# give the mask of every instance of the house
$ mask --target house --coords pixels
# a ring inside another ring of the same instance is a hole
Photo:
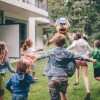
[[[27,38],[31,38],[33,41],[33,47],[36,48],[43,49],[43,27],[49,24],[48,15],[48,0],[0,0],[0,41],[2,41],[6,42],[9,50],[9,57],[20,58],[21,54],[20,53],[20,49],[22,45]]]

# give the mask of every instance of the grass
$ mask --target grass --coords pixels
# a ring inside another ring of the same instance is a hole
[[[48,89],[48,81],[47,77],[45,77],[42,75],[43,69],[47,61],[47,59],[43,59],[45,60],[38,61],[36,62],[37,70],[36,77],[40,78],[39,79],[37,83],[31,85],[29,95],[29,100],[50,100]],[[67,93],[68,97],[68,100],[84,100],[85,93],[85,89],[81,73],[81,69],[80,71],[80,81],[78,86],[74,86],[73,84],[75,80],[75,74],[73,77],[69,78],[69,84],[67,92],[68,94]],[[100,100],[100,82],[95,80],[93,76],[93,71],[92,64],[89,64],[88,77],[89,75],[90,84],[91,96],[91,100]],[[3,100],[11,100],[11,94],[7,91],[9,90],[5,90],[5,99]],[[8,80],[11,75],[12,74],[8,71],[7,70],[6,80]],[[15,69],[16,64],[17,63],[13,63],[12,66],[14,66]]]
[[[42,59],[44,60],[37,61],[36,64],[37,68],[36,77],[40,78],[39,79],[37,83],[31,85],[29,94],[28,99],[29,100],[50,100],[50,98],[48,88],[48,78],[43,76],[42,73],[45,65],[48,59]],[[75,74],[73,77],[69,78],[69,85],[67,91],[68,100],[84,100],[84,97],[86,93],[85,92],[85,88],[81,73],[81,68],[80,70],[80,79],[79,84],[78,86],[74,86],[73,84],[75,81]],[[93,68],[91,63],[89,63],[88,74],[89,79],[90,83],[91,96],[91,100],[100,100],[100,82],[95,80],[93,74]],[[5,99],[3,100],[11,100],[11,94],[7,91],[9,90],[5,90]],[[7,69],[6,82],[12,74],[13,73],[10,73]],[[12,65],[16,70],[15,65],[16,67],[16,63],[13,63]],[[45,50],[49,49],[46,47],[45,46]],[[52,48],[50,47],[49,47],[50,50]],[[54,47],[53,45],[52,47]]]

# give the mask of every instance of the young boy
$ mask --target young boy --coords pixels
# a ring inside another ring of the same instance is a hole
[[[30,74],[30,72],[32,64],[29,60],[25,59],[20,59],[17,64],[17,69],[15,74],[11,76],[7,83],[6,82],[6,87],[12,94],[12,100],[28,100],[28,93],[30,89],[30,84],[34,83],[35,81],[35,80]]]
[[[48,67],[48,70],[44,70],[44,75],[48,76],[49,82],[49,88],[51,100],[61,100],[62,97],[62,100],[67,100],[66,93],[67,88],[68,84],[68,65],[69,61],[74,60],[72,59],[77,59],[89,61],[95,62],[96,61],[90,58],[80,56],[76,55],[75,55],[72,53],[64,49],[64,47],[66,43],[65,36],[63,34],[59,34],[57,35],[56,35],[54,39],[54,43],[56,46],[56,48],[46,53],[44,53],[36,58],[38,59],[36,60],[42,59],[48,57],[49,57],[48,63],[47,63],[46,67]],[[61,98],[60,96],[60,91],[62,94]]]
[[[100,81],[100,40],[96,40],[94,43],[94,48],[95,48],[92,53],[91,56],[93,59],[96,59],[96,63],[93,64],[94,70],[94,78],[99,81]]]

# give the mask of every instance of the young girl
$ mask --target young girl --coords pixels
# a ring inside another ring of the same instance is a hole
[[[93,63],[94,71],[94,76],[96,80],[100,81],[100,40],[96,40],[94,43],[94,48],[95,48],[92,53],[91,55],[93,59],[96,59],[96,63],[94,65]]]
[[[87,41],[83,39],[81,34],[82,33],[78,32],[74,34],[74,40],[72,44],[66,49],[69,50],[73,50],[74,54],[82,55],[83,56],[87,57],[87,52],[89,51],[91,54],[92,50],[90,46],[89,46],[88,42],[85,42]],[[76,72],[76,80],[74,84],[74,85],[78,85],[79,83],[79,70],[80,66],[82,70],[82,75],[84,82],[86,90],[86,93],[85,100],[90,100],[90,92],[89,85],[89,81],[87,73],[88,69],[88,65],[87,61],[77,60],[76,61],[77,65]]]
[[[6,72],[6,68],[8,68],[10,72],[15,73],[15,71],[11,66],[11,65],[7,59],[8,51],[6,44],[4,42],[0,41],[0,100],[3,100],[4,95],[4,91],[5,79]]]
[[[11,76],[7,83],[6,82],[6,87],[12,94],[12,100],[28,100],[28,93],[30,88],[30,84],[35,82],[34,78],[29,74],[31,69],[31,65],[32,65],[30,61],[26,59],[19,59],[18,63],[17,64],[17,69],[15,74]]]
[[[35,76],[36,68],[35,63],[34,65],[35,54],[36,50],[32,47],[33,43],[31,39],[27,39],[23,45],[22,47],[22,51],[24,55],[24,59],[25,58],[31,61],[32,63],[32,73],[33,77],[36,79],[39,79],[35,77],[34,76]]]

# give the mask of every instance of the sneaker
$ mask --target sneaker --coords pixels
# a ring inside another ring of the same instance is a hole
[[[85,99],[83,100],[90,100],[90,95],[92,95],[88,92],[86,95]]]
[[[75,81],[76,82],[72,85],[79,85],[79,82]]]

